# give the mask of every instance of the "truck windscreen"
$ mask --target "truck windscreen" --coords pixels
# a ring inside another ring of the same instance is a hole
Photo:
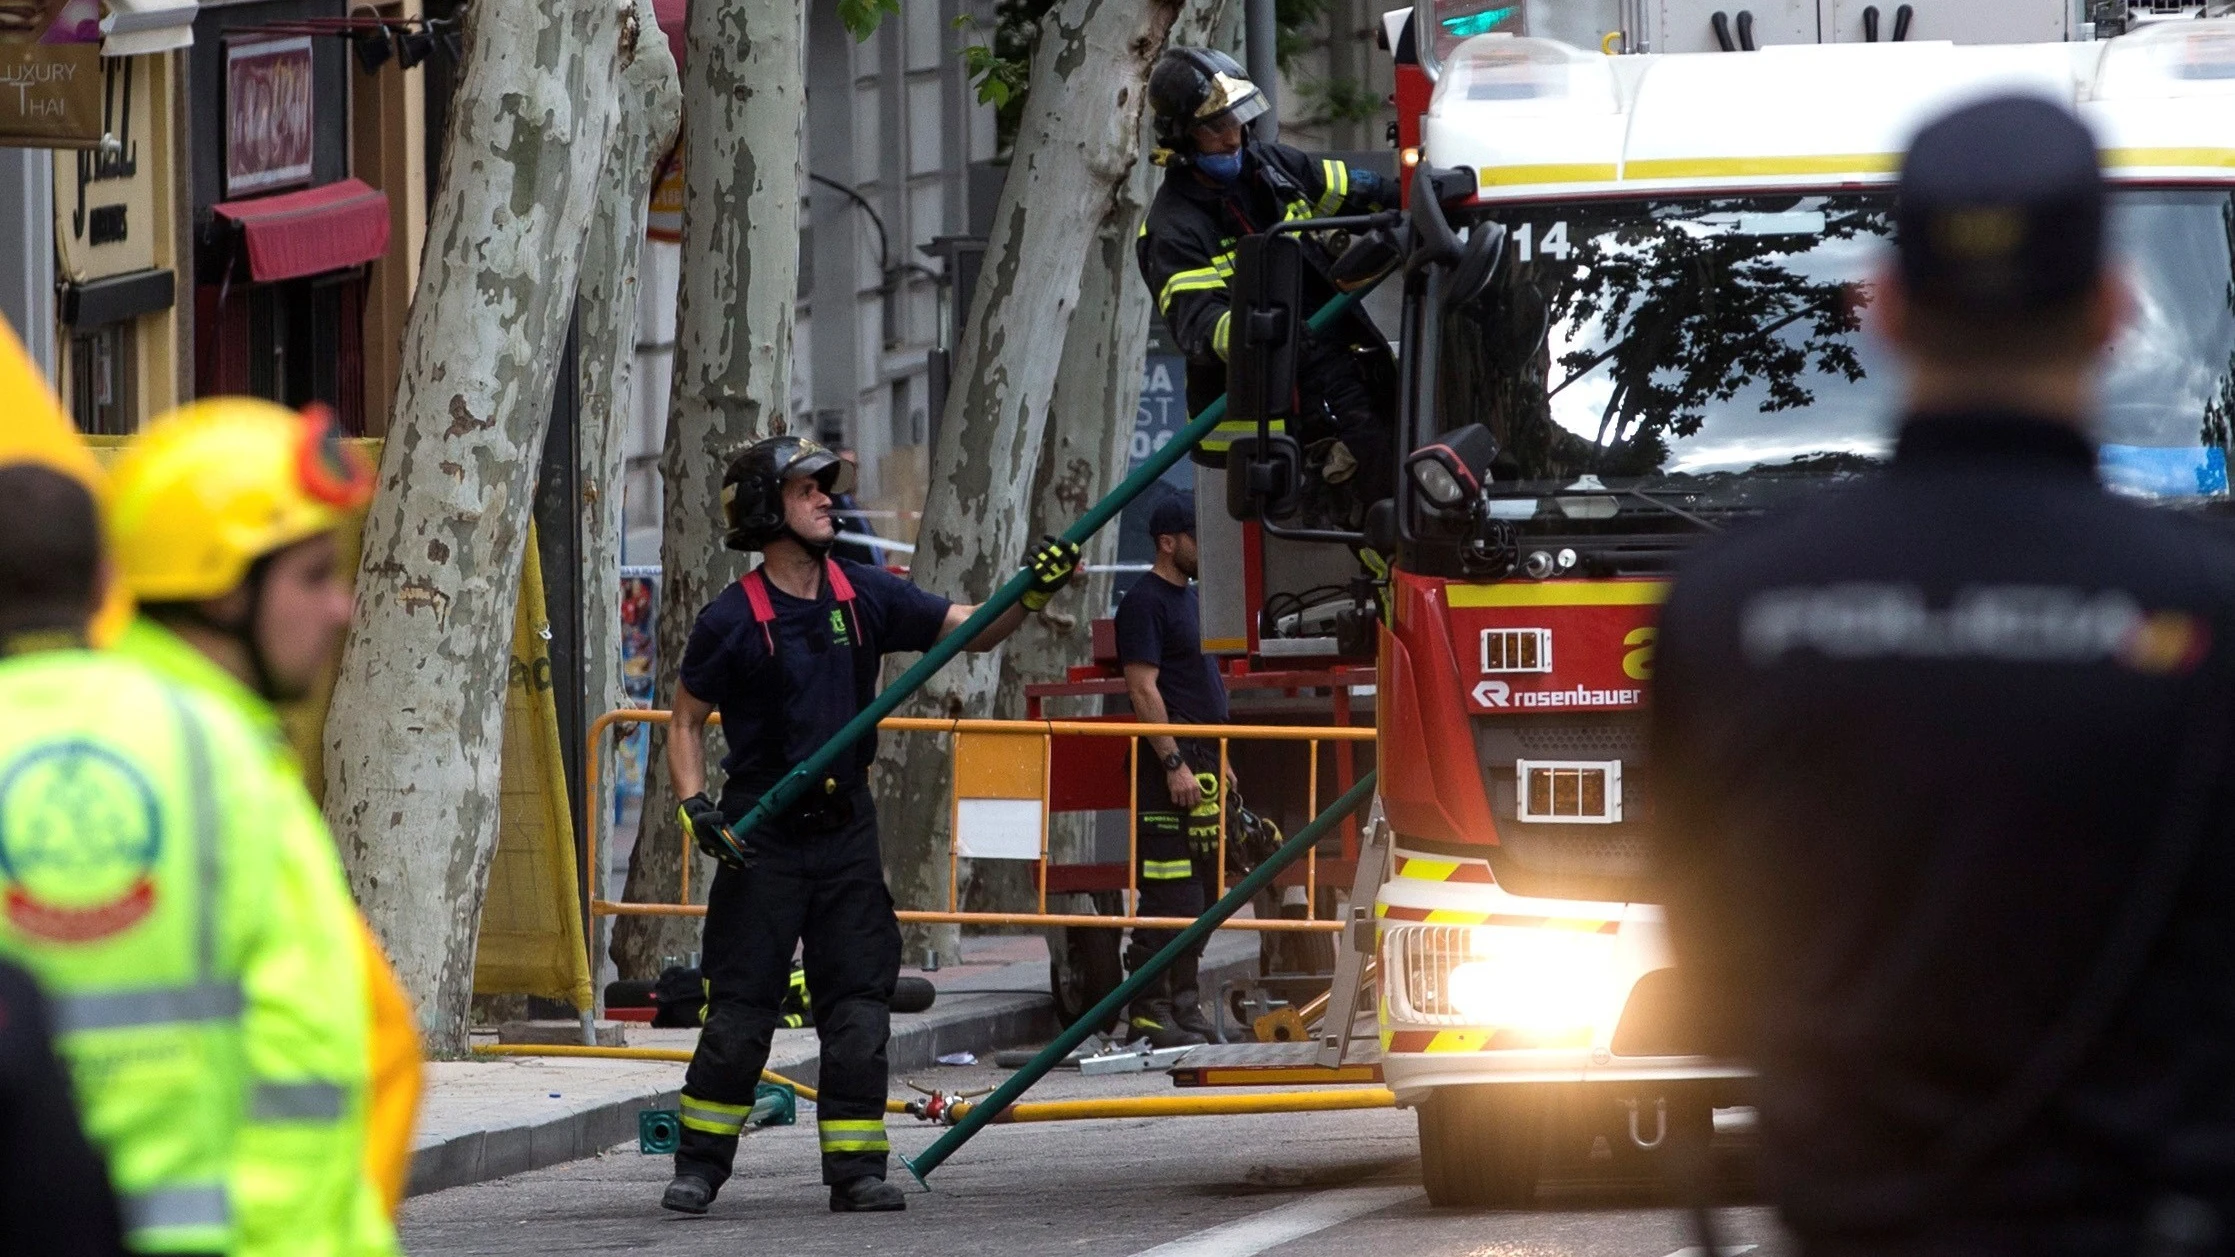
[[[1900,396],[1898,365],[1865,326],[1872,280],[1890,260],[1891,195],[1872,194],[1582,202],[1493,208],[1488,215],[1509,229],[1507,262],[1484,294],[1445,313],[1436,373],[1439,426],[1485,422],[1501,440],[1494,493],[1528,494],[1601,484],[1680,492],[1703,505],[1759,500],[1785,484],[1866,470],[1889,455]],[[2206,190],[2121,190],[2114,195],[2111,250],[2134,286],[2133,315],[2108,361],[2099,430],[2102,478],[2118,490],[2158,498],[2225,498],[2235,384],[2235,194]]]

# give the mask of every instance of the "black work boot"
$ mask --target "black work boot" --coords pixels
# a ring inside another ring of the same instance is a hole
[[[830,1187],[829,1209],[833,1212],[878,1212],[905,1211],[906,1205],[903,1190],[881,1178],[865,1176],[846,1180]]]
[[[1185,1029],[1176,1022],[1171,999],[1160,997],[1135,1002],[1131,1008],[1129,1022],[1133,1035],[1147,1040],[1151,1049],[1160,1050],[1174,1047],[1197,1046],[1209,1042],[1204,1036]]]
[[[716,1188],[704,1178],[688,1174],[678,1174],[667,1187],[660,1203],[664,1209],[692,1215],[706,1214],[716,1194]]]
[[[1172,1003],[1172,1020],[1180,1029],[1200,1037],[1208,1043],[1219,1043],[1225,1040],[1203,1011],[1198,991],[1191,987],[1176,990]]]

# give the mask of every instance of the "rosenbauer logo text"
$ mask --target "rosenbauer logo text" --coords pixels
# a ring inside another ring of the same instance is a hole
[[[1577,708],[1634,706],[1643,702],[1643,690],[1639,688],[1596,689],[1583,686],[1553,690],[1523,690],[1516,693],[1508,682],[1492,680],[1479,683],[1471,695],[1480,706],[1503,708]]]

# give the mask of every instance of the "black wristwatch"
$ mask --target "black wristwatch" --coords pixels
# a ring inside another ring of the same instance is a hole
[[[1164,756],[1160,761],[1163,768],[1168,772],[1182,769],[1186,762],[1183,756],[1176,750]]]

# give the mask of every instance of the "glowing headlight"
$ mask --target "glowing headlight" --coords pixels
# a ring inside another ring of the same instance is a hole
[[[1453,967],[1447,979],[1451,1006],[1472,1024],[1538,1032],[1594,1029],[1616,1003],[1614,937],[1563,929],[1484,927],[1473,930],[1469,948],[1472,958]]]

